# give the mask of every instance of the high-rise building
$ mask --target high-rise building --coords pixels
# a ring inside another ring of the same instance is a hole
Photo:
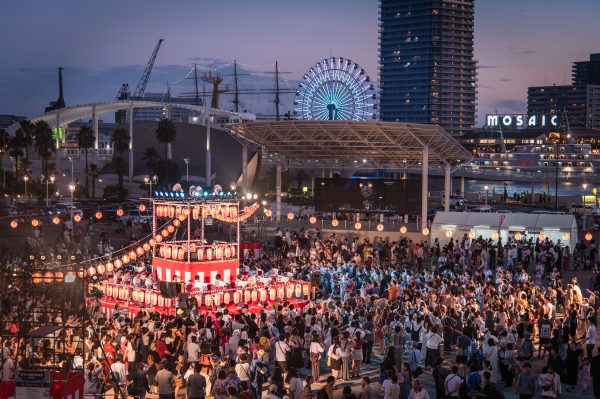
[[[565,110],[568,117],[569,126],[575,128],[600,129],[600,53],[590,55],[589,61],[582,61],[574,62],[572,68],[572,85],[528,87],[528,115],[555,114],[563,114]]]
[[[385,121],[393,121],[438,124],[452,135],[460,135],[472,129],[475,123],[476,81],[476,62],[474,58],[474,0],[380,0],[379,49],[380,118]]]
[[[589,61],[579,61],[573,63],[572,72],[572,83],[575,85],[600,85],[600,52],[595,54],[590,54],[590,58]]]

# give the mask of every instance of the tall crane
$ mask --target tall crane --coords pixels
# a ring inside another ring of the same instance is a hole
[[[159,39],[158,43],[157,43],[151,56],[147,63],[143,73],[142,74],[135,90],[132,97],[134,99],[142,99],[153,67],[159,50],[162,43],[165,39]]]

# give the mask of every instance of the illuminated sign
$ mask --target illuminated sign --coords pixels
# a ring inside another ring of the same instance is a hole
[[[59,128],[61,127],[57,128],[53,128],[52,131],[52,136],[53,140],[62,140],[63,136],[63,128]]]
[[[535,128],[551,126],[552,127],[558,127],[559,121],[558,115],[508,115],[488,114],[486,120],[487,127],[528,128]]]

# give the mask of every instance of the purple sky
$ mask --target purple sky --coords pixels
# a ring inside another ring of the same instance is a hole
[[[0,55],[0,113],[32,115],[39,113],[47,103],[56,97],[56,66],[65,66],[65,101],[69,104],[111,100],[116,95],[121,83],[128,82],[134,87],[158,38],[165,38],[147,91],[163,92],[166,81],[181,79],[189,69],[195,57],[202,64],[220,64],[236,58],[245,64],[262,65],[278,59],[292,85],[315,62],[330,55],[350,58],[360,64],[373,79],[377,80],[377,0],[306,0],[299,2],[276,0],[245,1],[239,0],[179,0],[175,2],[147,0],[115,1],[26,0],[0,2]],[[597,20],[600,10],[600,2],[596,0],[563,1],[559,0],[478,0],[476,8],[476,54],[479,64],[478,121],[488,112],[526,112],[526,86],[569,82],[571,61],[586,60],[590,52],[600,52],[600,25]],[[268,75],[258,74],[270,68],[263,68],[246,78],[245,87],[269,85]],[[259,112],[268,99],[244,98],[244,107]],[[189,91],[192,86],[185,82],[174,87],[174,91]]]

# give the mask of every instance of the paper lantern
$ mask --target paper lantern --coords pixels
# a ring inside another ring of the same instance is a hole
[[[223,256],[223,247],[219,245],[219,246],[216,247],[215,252],[215,258],[221,260]]]
[[[265,288],[259,288],[258,290],[260,301],[263,302],[267,300],[267,292]]]
[[[267,209],[265,213],[265,214],[267,217],[271,217],[272,215],[272,211],[269,209]]]
[[[378,224],[376,228],[378,229],[376,230],[380,232],[384,230],[384,225],[380,223],[381,224]]]
[[[115,300],[119,300],[120,298],[121,292],[120,294],[121,288],[117,286],[113,288],[113,297]]]
[[[81,221],[81,216],[79,214],[75,214],[77,215],[74,215],[73,220],[78,223]]]
[[[101,211],[97,211],[95,214],[96,219],[100,220],[101,218],[102,220],[102,216],[103,216]]]
[[[173,222],[173,226],[177,227],[179,227],[181,223],[182,222],[178,219],[175,219]],[[172,226],[168,226],[171,227],[172,227]]]
[[[112,297],[113,297],[113,292],[114,288],[113,285],[109,284],[108,283],[106,292],[107,296]]]
[[[422,234],[426,236],[429,235],[429,229],[425,227],[425,228],[422,229]]]
[[[165,248],[164,246],[160,246],[159,251],[159,256],[163,258],[165,257]]]
[[[200,213],[200,208],[199,206],[195,206],[193,209],[192,213],[192,217],[194,220],[198,220]]]
[[[142,256],[144,253],[144,249],[141,247],[137,247],[135,251],[138,256]]]
[[[225,246],[224,253],[225,258],[230,258],[231,256],[231,251],[230,246]]]
[[[204,304],[208,307],[212,305],[213,303],[213,298],[211,294],[206,294],[204,297]]]
[[[147,252],[150,251],[151,247],[151,244],[147,243],[144,243],[142,247],[143,251]]]
[[[172,225],[169,225],[167,228],[168,233],[173,233],[175,229],[176,228]]]
[[[130,251],[128,255],[131,260],[135,260],[137,257],[137,256],[136,252],[132,250],[133,251]]]
[[[169,234],[169,232],[165,229],[163,229],[160,234],[161,234],[162,237],[166,238]]]
[[[159,295],[157,293],[153,292],[152,292],[150,296],[150,303],[152,306],[156,306],[158,302],[158,299]]]
[[[118,208],[116,212],[117,216],[119,217],[123,216],[124,212],[122,208]]]
[[[169,206],[168,209],[168,215],[171,219],[172,218],[175,216],[175,208],[173,206]]]
[[[104,274],[106,270],[106,267],[102,264],[100,264],[96,267],[98,274]]]
[[[175,207],[175,215],[178,216],[182,214],[182,207],[183,206],[179,205]]]
[[[155,236],[155,240],[158,244],[159,243],[163,241],[163,238],[161,234],[159,234]]]
[[[146,205],[143,203],[142,202],[139,206],[139,211],[141,212],[145,212],[146,210]]]
[[[39,272],[34,272],[32,275],[33,281],[36,285],[37,284],[41,282],[42,282],[42,277],[43,277],[41,273]]]
[[[514,238],[516,241],[520,241],[522,238],[522,234],[519,232],[518,232],[514,234]]]
[[[303,293],[304,297],[308,297],[310,293],[310,284],[304,284],[302,285]]]
[[[16,220],[12,220],[10,223],[11,228],[15,229],[16,227],[17,229],[18,224]]]
[[[495,230],[491,235],[492,240],[497,240],[499,237],[498,233]]]
[[[339,221],[337,219],[333,219],[332,221],[332,225],[333,227],[337,227],[339,225]]]
[[[206,258],[209,262],[210,261],[213,259],[213,253],[214,251],[212,247],[210,247],[206,249]]]
[[[189,207],[187,207],[183,209],[183,213],[186,217],[190,215],[190,211]]]
[[[468,236],[470,237],[468,238],[474,239],[476,237],[476,233],[472,230],[470,230]]]
[[[229,292],[225,292],[223,295],[223,303],[228,304],[231,302],[231,294]]]
[[[403,225],[403,226],[400,227],[400,233],[402,234],[406,234],[407,232],[407,227]]]
[[[34,218],[33,220],[32,218],[31,224],[33,227],[37,227],[39,225],[39,221],[38,220]]]
[[[302,287],[300,283],[296,283],[295,286],[294,290],[295,296],[296,298],[300,298],[302,294]]]
[[[112,262],[108,262],[106,265],[106,270],[109,274],[110,273],[114,270],[114,264]]]
[[[236,256],[236,247],[235,245],[231,245],[229,246],[231,254],[231,258],[237,257]]]
[[[163,257],[166,258],[171,258],[172,253],[172,249],[171,246],[163,246]]]
[[[256,302],[257,296],[257,291],[255,290],[245,290],[244,293],[244,301],[245,303]]]
[[[198,248],[197,251],[197,257],[198,261],[203,261],[204,259],[204,248]]]
[[[54,278],[54,274],[51,271],[47,271],[44,275],[44,281],[45,283],[49,283],[53,282]]]
[[[240,303],[241,299],[241,293],[239,291],[235,291],[233,294],[233,301],[236,305]]]
[[[293,284],[286,284],[285,288],[286,292],[286,298],[292,298],[294,290],[294,288]]]
[[[178,252],[178,259],[179,261],[183,261],[185,259],[186,251],[183,247],[179,247]]]
[[[191,242],[193,243],[190,243],[189,247],[189,251],[193,253],[194,252],[196,252],[197,248],[198,248],[196,244],[196,243]]]
[[[58,225],[60,222],[60,218],[56,216],[52,219],[53,224]]]
[[[453,234],[452,230],[447,230],[445,234],[447,238],[451,238],[453,235]]]
[[[315,224],[317,220],[315,216],[311,216],[309,219],[309,221],[311,224]]]
[[[285,296],[285,291],[283,286],[281,284],[278,288],[277,286],[277,298],[283,300]]]
[[[96,274],[96,270],[95,267],[91,266],[87,269],[89,275],[92,276],[94,276]]]
[[[186,218],[187,217],[183,214],[181,214],[177,216],[177,220],[181,221],[181,222],[185,220]]]
[[[540,241],[545,241],[546,239],[546,237],[544,233],[540,233],[539,238]]]
[[[238,211],[238,207],[235,205],[233,205],[229,207],[229,216],[232,217],[237,217],[239,213]]]
[[[354,226],[356,230],[360,230],[362,228],[362,224],[360,222],[356,222],[354,225]]]
[[[568,241],[569,239],[569,233],[567,232],[563,232],[562,236],[562,240],[564,241]]]
[[[118,269],[122,267],[123,263],[121,259],[116,259],[114,263],[115,268]]]
[[[59,271],[55,273],[55,281],[59,282],[63,282],[64,280],[64,276],[63,272]]]
[[[293,220],[294,218],[294,214],[291,212],[289,212],[287,216],[288,220]]]
[[[270,289],[269,287],[269,300],[271,301],[275,301],[276,297],[276,289],[271,287]]]
[[[158,298],[158,306],[160,307],[164,307],[165,305],[165,298],[161,295],[159,295]]]

